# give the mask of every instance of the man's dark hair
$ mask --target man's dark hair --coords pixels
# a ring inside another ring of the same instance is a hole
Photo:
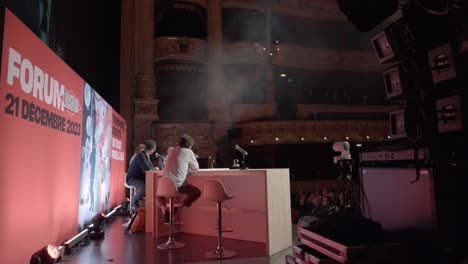
[[[151,150],[155,148],[156,148],[156,141],[152,140],[148,140],[144,142],[145,146],[145,149],[143,150]]]
[[[190,136],[186,134],[185,134],[180,137],[178,145],[183,148],[191,148],[194,144],[194,139]]]

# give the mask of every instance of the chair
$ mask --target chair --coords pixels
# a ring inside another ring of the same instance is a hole
[[[218,180],[208,180],[204,182],[203,195],[204,199],[216,202],[217,204],[217,224],[218,240],[218,244],[216,249],[205,253],[205,258],[223,259],[232,257],[236,255],[236,252],[224,249],[223,246],[222,235],[223,231],[228,232],[233,231],[228,229],[223,229],[222,224],[222,212],[221,208],[223,202],[227,200],[233,199],[235,196],[228,195],[223,184]]]
[[[133,186],[128,184],[127,179],[127,177],[125,173],[124,180],[124,186],[129,189],[129,195],[130,199],[129,210],[130,215],[132,215],[134,210],[133,209],[134,199],[133,201],[136,190],[136,187]]]
[[[169,202],[169,213],[170,217],[169,219],[170,231],[168,240],[164,243],[158,245],[158,249],[166,250],[167,249],[176,249],[185,247],[185,243],[176,242],[173,236],[174,222],[174,200],[179,194],[177,187],[174,181],[169,177],[163,177],[158,178],[158,184],[156,192],[156,196],[168,198]]]

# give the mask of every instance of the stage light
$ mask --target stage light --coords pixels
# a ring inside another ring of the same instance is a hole
[[[123,205],[119,205],[117,206],[111,211],[106,215],[105,216],[105,217],[109,223],[112,220],[115,215],[117,215],[118,211],[121,210],[122,206]]]
[[[87,228],[91,231],[90,232],[89,234],[91,239],[100,239],[104,238],[104,230],[102,230],[101,226],[104,222],[106,219],[106,215],[103,213],[101,212],[92,218],[92,224]]]
[[[42,248],[37,251],[32,255],[30,260],[30,264],[49,264],[56,263],[56,261],[60,259],[61,254],[59,248],[56,246],[50,244]]]
[[[395,13],[398,9],[398,0],[382,0],[378,1],[374,0],[337,0],[338,5],[340,9],[346,16],[351,23],[361,32],[367,32],[376,26]]]
[[[65,252],[67,255],[71,253],[71,249],[77,245],[87,237],[89,233],[89,231],[90,230],[86,229],[84,230],[72,238],[68,240],[63,244],[65,248]]]
[[[415,44],[415,38],[413,34],[407,24],[401,19],[394,22],[372,37],[371,41],[380,63],[385,63],[395,61],[399,59],[404,56],[410,55],[411,49]]]

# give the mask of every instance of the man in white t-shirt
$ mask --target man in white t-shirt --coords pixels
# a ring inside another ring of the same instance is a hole
[[[188,207],[200,197],[201,193],[200,189],[188,183],[186,178],[187,178],[188,173],[196,171],[199,169],[199,165],[196,156],[192,150],[194,143],[194,139],[190,136],[185,134],[180,137],[177,147],[170,147],[167,151],[167,155],[163,171],[163,175],[173,179],[178,189],[179,193],[181,193],[185,196],[182,201],[182,207]],[[169,215],[165,200],[163,197],[157,197],[157,204],[161,209],[165,216],[165,220],[167,220]]]

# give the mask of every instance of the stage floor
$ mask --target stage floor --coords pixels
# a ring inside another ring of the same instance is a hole
[[[69,255],[64,256],[62,263],[73,264],[100,264],[104,263],[127,264],[143,264],[147,263],[160,264],[176,264],[181,263],[204,264],[222,263],[225,264],[285,264],[285,255],[292,255],[292,247],[270,256],[265,256],[265,248],[264,244],[230,239],[223,239],[225,249],[234,250],[238,254],[232,258],[219,261],[205,258],[204,252],[216,249],[217,239],[213,237],[183,233],[178,233],[175,237],[177,241],[186,243],[186,247],[181,249],[166,251],[157,249],[157,245],[165,241],[167,237],[154,240],[149,233],[141,233],[125,234],[125,228],[121,225],[127,222],[128,217],[122,217],[118,216],[112,222],[105,225],[105,238],[101,240],[91,240],[91,243],[85,246],[78,247]],[[294,244],[298,244],[292,237]],[[293,228],[293,237],[295,233]]]

